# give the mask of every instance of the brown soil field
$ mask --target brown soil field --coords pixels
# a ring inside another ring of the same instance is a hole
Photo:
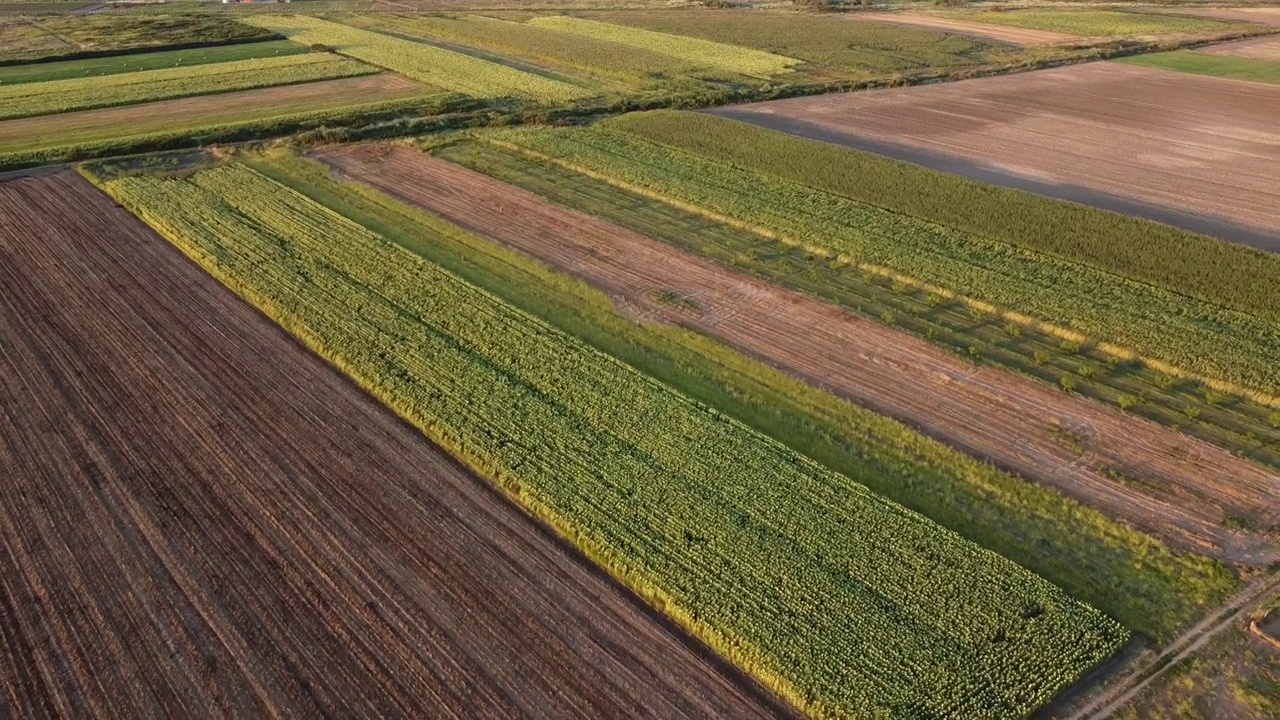
[[[1198,49],[1201,53],[1265,60],[1280,61],[1280,37],[1264,37],[1253,39],[1220,44]]]
[[[1115,63],[1093,63],[1062,68],[918,87],[815,96],[722,108],[717,114],[854,146],[865,140],[912,152],[942,158],[941,169],[1083,202],[1072,190],[1079,188],[1179,213],[1189,213],[1254,228],[1280,238],[1280,174],[1280,124],[1280,87]]]
[[[1026,45],[1049,44],[1079,41],[1079,37],[1064,33],[951,19],[921,13],[903,12],[859,12],[846,15],[851,19],[866,21],[880,22],[936,30],[948,33],[1022,46]]]
[[[296,113],[326,110],[428,94],[430,90],[405,78],[389,73],[374,75],[178,99],[111,108],[11,120],[0,122],[0,152],[27,150],[112,138],[124,138],[169,130],[194,123],[211,125],[275,117]]]
[[[1218,19],[1251,22],[1268,25],[1280,26],[1280,7],[1249,7],[1227,8],[1202,8],[1178,7],[1176,8],[1150,8],[1148,12],[1163,12],[1171,14],[1186,15],[1214,18]]]
[[[0,530],[0,718],[394,717],[419,718],[767,718],[792,714],[664,621],[557,538],[238,298],[75,173],[0,184]]]
[[[553,206],[534,194],[408,148],[355,146],[317,154],[340,174],[368,184],[583,279],[644,320],[678,324],[718,338],[751,355],[1024,476],[1045,483],[1183,547],[1232,561],[1262,564],[1280,558],[1278,544],[1220,526],[1227,514],[1253,518],[1265,525],[1280,524],[1280,477],[1205,443],[1026,379],[967,363],[937,346],[808,296],[792,292],[574,210]],[[690,299],[695,307],[672,307],[653,298],[664,290]],[[1142,481],[1125,483],[1106,476],[1104,467]]]

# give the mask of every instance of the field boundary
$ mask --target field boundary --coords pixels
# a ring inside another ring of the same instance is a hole
[[[1272,408],[1280,408],[1280,397],[1225,381],[1196,374],[1157,359],[1145,357],[1131,349],[1105,342],[1092,342],[1089,337],[1074,330],[1040,320],[1016,311],[1002,309],[996,306],[876,265],[861,262],[846,255],[833,253],[828,249],[812,245],[668,196],[521,146],[514,143],[480,135],[476,139],[541,161],[550,163],[619,188],[704,217],[711,220],[755,233],[765,238],[803,249],[816,255],[949,299],[961,302],[970,307],[1075,343],[1088,343],[1105,353],[1124,361],[1137,361],[1154,370],[1174,377],[1196,381],[1216,390],[1242,397]]]

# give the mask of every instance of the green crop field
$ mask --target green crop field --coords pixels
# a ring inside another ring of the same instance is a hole
[[[1085,342],[1102,342],[1228,385],[1227,389],[1246,393],[1251,389],[1270,395],[1280,389],[1280,368],[1271,358],[1280,357],[1280,329],[1276,322],[1103,272],[1089,266],[929,222],[771,176],[645,141],[606,123],[586,128],[505,131],[492,137],[559,160],[765,230],[772,235],[859,263],[888,268],[913,280],[955,292],[1001,309],[1049,322]]]
[[[1179,50],[1170,52],[1131,56],[1117,60],[1117,62],[1182,72],[1220,77],[1232,79],[1276,84],[1280,82],[1280,61],[1272,60],[1209,54],[1187,50]]]
[[[638,28],[685,35],[757,49],[803,60],[809,63],[867,76],[930,69],[965,67],[1009,60],[1018,52],[1005,47],[957,35],[877,23],[857,22],[840,16],[765,12],[735,12],[687,10],[638,11],[587,13],[585,17]]]
[[[1143,220],[1017,190],[994,186],[877,155],[771,130],[738,121],[699,113],[658,112],[631,114],[610,122],[608,126],[643,139],[750,170],[757,171],[928,221],[1057,256],[1265,318],[1280,321],[1280,256]],[[1161,54],[1125,59],[1138,62]],[[1255,278],[1255,282],[1239,283],[1241,277]]]
[[[0,86],[0,120],[141,103],[145,102],[301,83],[377,73],[379,69],[348,59],[324,53],[303,54],[127,73],[96,77]]]
[[[557,204],[572,207],[773,282],[837,303],[852,311],[912,333],[970,359],[1021,373],[1058,388],[1070,384],[1072,391],[1202,439],[1267,466],[1280,469],[1280,412],[1264,405],[1215,391],[1201,383],[1180,381],[1136,363],[1122,363],[1090,344],[1064,346],[1062,338],[1031,326],[1013,325],[994,314],[974,314],[967,305],[819,256],[800,246],[791,245],[698,214],[498,145],[473,141],[454,141],[431,149],[435,155],[536,193]],[[1019,553],[1019,542],[992,548],[1039,572],[1044,564]],[[933,506],[926,513],[953,529],[965,521],[946,518]],[[1046,576],[1074,591],[1075,584],[1051,573]],[[838,463],[839,454],[819,453],[825,464]],[[919,500],[906,500],[890,493],[896,499],[920,510]],[[1132,615],[1112,611],[1132,628]]]
[[[250,17],[244,21],[287,35],[293,41],[307,45],[322,44],[350,56],[441,88],[479,98],[517,97],[548,104],[589,98],[593,93],[587,89],[460,53],[320,19],[296,15],[263,15]]]
[[[177,50],[161,51],[25,65],[0,66],[0,85],[74,79],[134,72],[295,55],[307,53],[307,48],[288,41],[269,41]]]
[[[892,421],[809,385],[694,332],[631,321],[618,311],[607,296],[573,277],[550,270],[523,255],[471,234],[438,232],[439,220],[360,184],[335,180],[326,165],[280,152],[246,159],[254,168],[570,334],[842,474],[1029,569],[1148,637],[1166,638],[1237,586],[1224,567],[1200,557],[1174,553],[1157,541],[1041,485],[996,470]],[[532,186],[557,203],[596,210],[615,209],[631,228],[668,240],[705,236],[713,228],[701,219],[580,176],[572,178],[551,174]],[[450,144],[446,150],[473,153],[493,148],[482,144]],[[483,163],[491,171],[503,159],[485,155]],[[715,228],[719,241],[734,233],[733,228]],[[504,179],[528,181],[529,175]]]
[[[962,718],[1023,716],[1125,642],[1122,627],[1019,567],[882,498],[538,320],[346,218],[240,165],[179,179],[129,178],[107,182],[105,188],[191,256],[445,446],[501,485],[642,595],[800,706],[824,717],[900,713]],[[437,233],[462,232],[441,222]]]
[[[1210,30],[1226,30],[1232,23],[1207,18],[1095,9],[1038,9],[945,13],[949,18],[1064,33],[1085,37],[1110,37]]]
[[[719,69],[709,64],[690,61],[651,50],[522,22],[515,22],[480,16],[443,16],[370,14],[347,20],[361,26],[459,43],[508,56],[545,64],[554,69],[624,81],[629,85],[644,88],[665,89],[682,78],[709,78],[718,80],[745,81],[745,77]]]
[[[228,18],[209,15],[140,16],[95,14],[82,16],[55,16],[35,18],[17,17],[0,17],[0,62],[6,63],[53,57],[73,57],[89,54],[113,54],[170,46],[208,46],[275,39],[276,35],[272,32],[240,23]]]
[[[529,24],[625,45],[670,56],[686,62],[715,67],[731,72],[760,77],[768,77],[785,73],[803,62],[797,59],[749,48],[682,35],[648,30],[565,16],[546,16],[528,20]]]

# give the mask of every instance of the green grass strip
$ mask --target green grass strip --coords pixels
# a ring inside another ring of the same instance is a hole
[[[1202,75],[1249,81],[1275,84],[1280,83],[1280,61],[1210,54],[1186,50],[1178,50],[1170,52],[1131,56],[1115,61],[1128,64]],[[1278,286],[1272,284],[1271,289],[1275,290]]]
[[[307,48],[285,40],[277,41],[140,53],[107,57],[0,67],[0,86],[27,83],[74,79],[169,68],[185,67],[272,57],[278,57],[303,54],[309,52]]]
[[[377,68],[345,58],[323,53],[304,54],[143,71],[96,77],[0,86],[0,120],[110,107],[184,97],[213,94],[379,73]]]
[[[1024,716],[1125,642],[1124,628],[1029,572],[619,362],[317,203],[243,166],[229,166],[181,179],[131,178],[105,183],[108,190],[212,272],[424,430],[432,438],[497,482],[651,602],[816,717],[903,715],[974,719]],[[461,234],[462,230],[438,221],[431,235]]]

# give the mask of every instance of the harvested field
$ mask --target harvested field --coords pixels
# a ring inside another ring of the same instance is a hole
[[[684,639],[558,540],[273,325],[77,175],[70,173],[0,184],[0,473],[7,481],[0,509],[0,712],[5,717],[385,717],[770,717],[790,714]]]
[[[1221,44],[1198,49],[1199,53],[1265,60],[1280,61],[1280,37],[1265,37]]]
[[[195,123],[206,126],[406,98],[428,94],[430,90],[407,79],[388,73],[382,74],[163,101],[124,107],[76,112],[47,117],[24,118],[0,122],[0,153],[85,142],[145,135]]]
[[[1275,171],[1280,162],[1280,134],[1274,120],[1280,116],[1280,87],[1165,71],[1116,63],[1095,63],[1064,68],[921,87],[818,96],[722,108],[715,113],[760,125],[865,149],[990,182],[1126,212],[1273,250],[1280,250],[1280,188]]]
[[[1205,8],[1179,7],[1167,9],[1156,9],[1152,11],[1181,15],[1204,17],[1219,19],[1256,23],[1275,26],[1280,26],[1280,7]]]
[[[643,319],[680,324],[719,338],[748,353],[1010,469],[1056,487],[1087,504],[1104,509],[1180,546],[1228,560],[1262,564],[1278,557],[1274,543],[1221,527],[1226,516],[1248,517],[1263,525],[1280,524],[1280,511],[1272,500],[1280,489],[1280,478],[1214,447],[1015,376],[970,365],[931,344],[798,293],[785,290],[583,214],[549,205],[537,196],[410,149],[357,147],[322,153],[321,158],[348,175],[540,259],[602,289]],[[686,299],[681,304],[662,300],[668,296]]]
[[[1076,41],[1081,39],[1074,35],[1063,33],[1010,26],[1004,26],[946,18],[923,13],[902,12],[884,13],[877,12],[873,13],[860,12],[847,15],[852,20],[879,22],[905,26],[922,28],[1016,45],[1029,45],[1062,43]]]

